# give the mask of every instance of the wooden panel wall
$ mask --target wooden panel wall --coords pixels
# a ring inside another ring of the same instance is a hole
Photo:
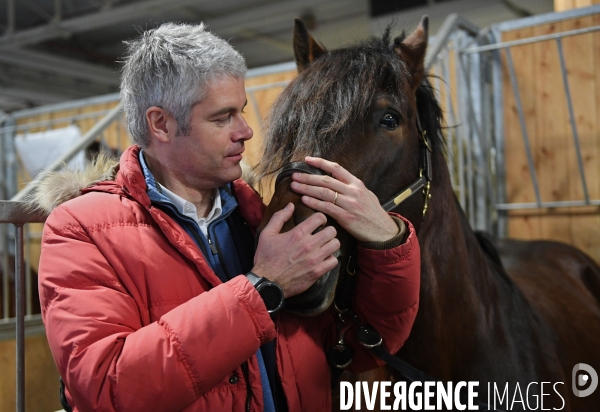
[[[589,7],[596,4],[600,4],[600,0],[554,0],[554,10],[557,12],[568,10],[575,8]]]
[[[583,200],[584,196],[578,166],[566,97],[564,90],[556,41],[553,40],[515,47],[511,49],[519,86],[519,91],[523,108],[542,200],[550,201]],[[600,67],[600,32],[563,38],[563,46],[569,84],[580,142],[589,195],[593,199],[600,199]],[[600,263],[600,207],[574,207],[548,210],[514,211],[509,214],[509,237],[525,239],[549,239],[562,241],[579,247]],[[532,181],[530,177],[514,95],[506,66],[504,87],[507,188],[508,202],[535,202],[535,197]],[[502,41],[506,41],[600,25],[600,14],[592,16],[537,26],[504,33]]]
[[[25,411],[30,412],[49,412],[62,409],[59,399],[59,374],[52,358],[45,335],[26,337],[25,350]],[[0,412],[13,412],[16,408],[16,345],[14,340],[0,341]]]

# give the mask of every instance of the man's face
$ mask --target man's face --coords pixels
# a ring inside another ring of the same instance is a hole
[[[240,163],[244,149],[244,142],[253,136],[253,132],[244,119],[242,115],[246,102],[246,97],[243,79],[224,76],[207,84],[206,97],[200,102],[194,105],[191,112],[190,133],[186,135],[175,136],[170,151],[170,169],[181,179],[197,189],[213,189],[241,177],[241,170]]]

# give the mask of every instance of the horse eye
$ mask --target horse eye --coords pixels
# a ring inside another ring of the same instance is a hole
[[[386,113],[380,122],[380,125],[390,130],[395,130],[398,126],[398,119],[393,115],[389,113],[387,115]]]

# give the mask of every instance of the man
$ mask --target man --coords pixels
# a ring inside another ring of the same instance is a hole
[[[329,311],[314,318],[302,318],[280,311],[279,289],[286,298],[302,292],[338,263],[332,255],[340,246],[331,227],[313,233],[327,221],[323,213],[317,213],[287,233],[279,233],[293,212],[293,204],[275,214],[262,232],[255,251],[254,236],[265,208],[257,194],[240,179],[244,142],[253,136],[242,114],[246,102],[244,79],[246,68],[243,59],[229,44],[204,30],[204,26],[164,24],[130,43],[122,77],[122,97],[130,133],[137,144],[122,155],[116,176],[107,180],[102,167],[82,185],[81,195],[55,208],[45,224],[40,269],[40,296],[49,344],[66,388],[66,400],[77,411],[232,411],[310,411],[331,410],[331,397],[325,352],[335,344],[334,315]],[[348,206],[339,223],[373,249],[362,248],[358,255],[369,269],[359,267],[368,290],[358,291],[358,297],[380,314],[388,349],[397,350],[407,337],[417,310],[419,282],[419,248],[410,223],[383,211],[370,191],[348,172],[322,159],[307,159],[311,164],[333,173],[336,191]],[[298,177],[295,189],[317,210],[333,200],[326,183]],[[357,347],[356,366],[363,368],[377,365],[369,355]],[[275,304],[262,293],[266,284],[277,299]],[[392,293],[391,299],[380,299],[379,291]]]

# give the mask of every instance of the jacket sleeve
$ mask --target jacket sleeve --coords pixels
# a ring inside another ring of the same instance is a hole
[[[49,216],[44,229],[39,278],[42,313],[51,350],[75,406],[82,411],[100,410],[105,411],[180,411],[223,380],[257,351],[260,345],[274,338],[275,329],[260,297],[245,277],[239,277],[199,295],[165,314],[159,321],[144,325],[142,312],[119,279],[114,269],[90,238],[89,234],[67,210],[60,206]]]
[[[359,246],[357,262],[358,266],[358,271],[355,290],[354,310],[362,324],[369,324],[382,335],[384,345],[390,353],[396,353],[408,338],[418,310],[420,283],[420,249],[414,229],[411,223],[398,215],[394,215],[404,221],[406,228],[409,232],[405,242],[396,247],[382,250],[368,249]],[[355,348],[354,358],[349,368],[353,372],[357,373],[383,365],[382,361],[356,341],[354,328],[347,334],[349,343]]]

